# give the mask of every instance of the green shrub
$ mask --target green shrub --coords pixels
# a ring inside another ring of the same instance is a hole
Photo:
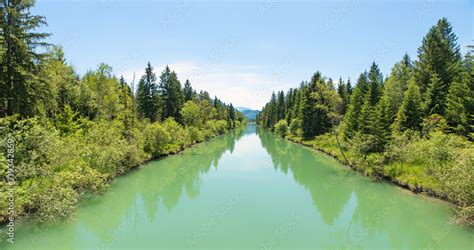
[[[152,123],[145,128],[144,132],[144,151],[153,157],[157,157],[168,153],[169,145],[172,141],[170,134],[165,128],[165,127],[158,123]]]
[[[188,133],[189,137],[189,141],[190,140],[189,144],[192,144],[203,141],[204,139],[203,131],[202,133],[197,127],[190,126],[188,127],[187,128]]]
[[[274,127],[275,127],[275,133],[280,136],[283,137],[285,137],[288,131],[288,125],[286,121],[287,120],[281,120],[277,122]]]
[[[55,221],[66,218],[75,212],[79,199],[78,195],[72,188],[63,186],[63,183],[54,182],[48,185],[47,183],[45,187],[40,187],[40,190],[36,192],[33,196],[34,204],[34,208],[32,208],[36,211],[37,217],[36,218],[40,221]]]
[[[301,119],[297,118],[291,121],[289,129],[291,134],[295,136],[301,136]]]

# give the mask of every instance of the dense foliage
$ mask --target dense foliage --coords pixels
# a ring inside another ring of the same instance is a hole
[[[285,93],[281,91],[273,95],[258,117],[257,122],[262,127],[273,130],[278,134],[328,152],[370,176],[388,178],[415,191],[424,191],[447,199],[461,206],[462,219],[472,224],[474,220],[474,146],[474,62],[472,46],[468,46],[468,53],[462,58],[456,36],[449,22],[443,17],[429,31],[418,50],[418,58],[413,63],[407,54],[392,69],[390,76],[384,79],[376,63],[372,63],[370,70],[360,74],[355,85],[340,80],[336,89],[331,79],[324,78],[319,72],[315,73],[309,82],[302,82],[299,88],[291,89]],[[283,134],[282,122],[289,124],[289,130]]]
[[[61,47],[48,45],[42,41],[48,35],[32,31],[46,22],[43,17],[30,15],[31,1],[1,1],[0,6],[1,21],[0,60],[1,71],[0,84],[0,151],[0,222],[6,221],[9,216],[7,207],[10,193],[14,194],[15,217],[34,213],[39,220],[54,220],[67,217],[87,194],[101,192],[106,189],[110,180],[147,160],[177,152],[193,144],[242,126],[246,121],[240,112],[216,98],[211,99],[206,91],[196,92],[189,81],[182,87],[175,72],[166,66],[158,80],[149,62],[135,90],[122,78],[115,77],[110,66],[103,64],[81,76],[75,73],[74,69],[66,60]],[[14,156],[12,169],[9,160],[11,151]],[[38,46],[42,46],[45,53],[38,53]],[[13,179],[7,177],[13,170]]]

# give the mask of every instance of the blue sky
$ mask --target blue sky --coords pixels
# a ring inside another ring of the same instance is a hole
[[[353,80],[375,60],[386,77],[394,63],[400,60],[406,51],[414,59],[423,37],[439,18],[446,17],[452,24],[464,53],[467,44],[474,44],[474,1],[443,1],[437,0],[415,1],[303,1],[297,2],[266,0],[262,1],[190,1],[186,0],[172,1],[139,1],[99,0],[66,1],[38,0],[33,12],[46,16],[49,26],[44,29],[53,34],[49,42],[63,45],[68,60],[80,74],[97,67],[98,63],[105,62],[112,66],[116,75],[123,75],[128,81],[132,80],[134,72],[139,79],[147,62],[151,62],[158,75],[167,63],[176,71],[182,83],[188,77],[195,88],[208,90],[212,96],[216,95],[227,102],[231,102],[236,106],[259,108],[270,98],[271,92],[298,86],[301,81],[308,80],[315,71],[319,70],[327,77],[338,79],[341,75],[345,80],[349,77]]]

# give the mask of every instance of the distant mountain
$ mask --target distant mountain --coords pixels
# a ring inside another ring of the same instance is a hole
[[[247,120],[251,121],[255,121],[256,119],[256,117],[260,111],[258,110],[253,110],[249,108],[241,107],[236,107],[236,109],[240,111],[247,119]]]

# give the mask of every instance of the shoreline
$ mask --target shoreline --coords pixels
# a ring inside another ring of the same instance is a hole
[[[124,173],[119,173],[115,176],[107,181],[107,184],[112,184],[114,180],[120,177],[125,176],[133,171],[139,171],[141,167],[153,161],[161,160],[166,158],[172,156],[179,154],[186,150],[197,146],[221,136],[234,131],[245,128],[247,125],[231,129],[225,132],[220,134],[216,134],[202,141],[194,143],[182,148],[175,152],[171,152],[167,154],[161,155],[157,157],[153,157],[144,161],[141,163],[129,168],[128,170],[123,172]],[[34,214],[26,214],[15,217],[15,225],[17,221],[21,221],[30,218],[34,218]],[[9,217],[2,217],[0,221],[0,229],[7,225],[9,221]],[[79,200],[78,204],[89,198],[87,196],[85,199]],[[66,220],[73,219],[74,215],[70,217],[64,219]],[[97,196],[102,194],[98,193]],[[105,192],[109,191],[107,189]],[[90,193],[93,194],[95,193]]]
[[[413,186],[402,182],[384,174],[381,178],[381,180],[385,181],[391,184],[403,189],[411,192],[412,194],[421,195],[431,198],[437,199],[447,203],[454,208],[459,208],[459,205],[449,200],[444,196],[439,194],[435,191],[427,188]],[[368,178],[372,181],[377,181],[373,178],[370,178],[371,177],[366,175],[359,169],[358,169],[356,165],[352,164],[349,165],[342,161],[335,155],[327,151],[322,148],[316,147],[312,144],[304,143],[304,141],[298,141],[293,138],[284,137],[284,139],[293,143],[315,150],[328,156],[336,160],[340,164]]]

